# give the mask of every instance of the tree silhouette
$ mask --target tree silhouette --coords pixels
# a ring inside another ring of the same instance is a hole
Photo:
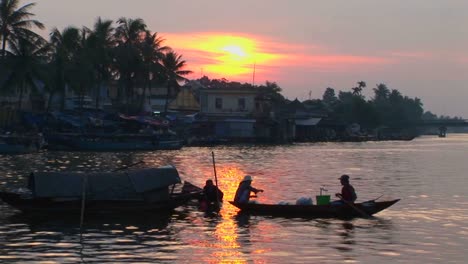
[[[37,38],[39,37],[37,34],[30,30],[32,27],[36,27],[40,29],[44,29],[44,25],[40,22],[30,18],[35,15],[29,11],[35,6],[35,3],[30,3],[23,6],[19,8],[19,0],[2,0],[0,3],[0,38],[2,42],[2,48],[1,53],[3,59],[5,56],[6,46],[7,42],[10,43],[16,40],[17,43],[21,41],[19,38],[23,38],[24,39],[33,36]]]

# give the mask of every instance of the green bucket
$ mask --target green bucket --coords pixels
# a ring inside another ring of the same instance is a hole
[[[330,203],[330,195],[319,195],[321,196],[316,196],[317,204],[318,205],[326,205]]]

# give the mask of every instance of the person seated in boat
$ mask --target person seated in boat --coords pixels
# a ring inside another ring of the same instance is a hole
[[[350,184],[349,179],[350,177],[347,175],[343,175],[339,178],[342,186],[343,186],[342,189],[341,193],[336,193],[336,196],[340,198],[342,202],[343,201],[353,203],[356,201],[357,197],[354,187]]]
[[[222,203],[224,194],[217,186],[214,185],[212,180],[210,179],[209,178],[206,182],[206,184],[203,189],[203,198],[205,201],[209,203],[213,203],[217,201]]]
[[[138,132],[140,132],[140,134],[150,135],[153,135],[157,132],[149,125],[146,126]]]
[[[252,178],[250,175],[246,175],[240,183],[236,191],[234,202],[239,203],[248,203],[250,198],[250,193],[253,192],[256,194],[259,192],[263,192],[263,190],[262,189],[258,189],[251,186]]]
[[[27,187],[31,192],[34,196],[35,194],[35,177],[33,172],[31,172],[28,177],[27,186]]]

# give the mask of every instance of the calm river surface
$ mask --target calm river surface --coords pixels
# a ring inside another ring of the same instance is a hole
[[[258,198],[258,202],[273,203],[284,201],[292,202],[301,197],[315,197],[323,185],[331,195],[340,189],[338,178],[343,173],[349,174],[358,194],[358,202],[383,196],[380,200],[402,198],[400,202],[370,219],[355,219],[351,220],[283,218],[238,215],[235,207],[225,203],[219,217],[209,217],[198,211],[195,205],[180,207],[169,215],[117,215],[95,218],[85,217],[83,232],[80,240],[79,219],[51,216],[33,217],[22,214],[0,201],[0,262],[37,263],[114,263],[127,262],[150,263],[398,263],[466,263],[468,238],[468,134],[449,134],[447,138],[421,137],[411,141],[352,143],[309,143],[281,146],[237,146],[206,148],[185,148],[175,151],[132,152],[128,153],[48,152],[15,156],[0,156],[0,189],[23,185],[29,171],[60,170],[102,171],[143,160],[147,166],[174,164],[184,179],[202,187],[206,179],[214,177],[211,152],[215,151],[218,180],[226,201],[232,199],[238,183],[246,174],[253,175],[253,186],[266,190]]]

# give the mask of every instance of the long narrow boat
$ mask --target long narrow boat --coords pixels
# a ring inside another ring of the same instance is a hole
[[[0,154],[23,154],[36,152],[41,149],[43,144],[43,140],[40,135],[29,136],[19,135],[0,135]]]
[[[84,151],[119,151],[142,150],[177,150],[183,148],[183,141],[172,135],[155,135],[133,134],[91,134],[69,133],[54,133],[46,135],[49,150],[61,150]]]
[[[288,217],[303,217],[334,218],[332,217],[341,218],[347,218],[356,217],[371,216],[391,206],[400,200],[398,199],[394,200],[377,202],[378,201],[369,201],[361,203],[357,203],[352,205],[345,204],[335,205],[331,204],[323,205],[299,205],[277,204],[242,203],[228,202],[241,210],[241,212],[258,215],[266,215]]]
[[[166,212],[200,196],[201,189],[190,184],[189,189],[184,186],[174,186],[182,182],[177,171],[173,166],[164,166],[166,167],[140,169],[121,172],[82,173],[74,172],[47,172],[30,174],[28,189],[24,188],[19,190],[5,191],[0,191],[0,198],[9,205],[24,212],[61,213],[79,213],[84,206],[87,213],[150,212]]]

